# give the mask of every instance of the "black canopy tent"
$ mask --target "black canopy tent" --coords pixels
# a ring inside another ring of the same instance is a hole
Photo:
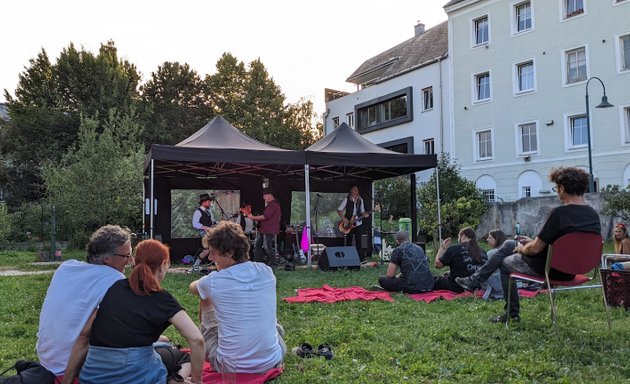
[[[293,190],[306,192],[306,212],[310,212],[310,190],[325,192],[347,192],[351,184],[356,184],[364,191],[370,190],[372,180],[410,174],[435,167],[437,163],[436,155],[414,155],[392,152],[370,142],[349,127],[345,123],[304,151],[290,151],[263,144],[245,135],[220,116],[216,116],[213,120],[187,139],[174,146],[153,144],[145,162],[145,196],[149,203],[148,216],[148,232],[152,238],[157,233],[179,253],[194,250],[197,242],[193,239],[170,239],[170,190],[195,188],[204,189],[237,189],[241,191],[241,201],[254,202],[254,210],[262,211],[263,205],[261,195],[263,178],[268,178],[282,206],[283,222],[288,223],[290,216],[290,195]],[[414,211],[411,216],[415,226],[415,183],[413,183],[412,206]],[[160,200],[160,214],[155,218],[155,200]],[[367,209],[372,206],[370,196],[365,196]],[[306,214],[306,226],[310,229],[310,215]]]

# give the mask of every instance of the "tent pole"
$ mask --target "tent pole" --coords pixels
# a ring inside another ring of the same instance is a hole
[[[309,271],[311,269],[312,261],[312,254],[310,246],[311,242],[310,241],[310,233],[311,233],[310,229],[311,225],[310,214],[310,186],[309,165],[305,163],[304,167],[305,173],[305,206],[306,222],[306,226],[304,230],[309,238],[309,248],[307,254],[307,266]],[[304,237],[304,231],[302,235]]]
[[[155,160],[151,159],[150,166],[150,200],[149,204],[150,210],[150,238],[153,239],[154,237],[154,161]]]
[[[441,229],[442,225],[441,220],[441,204],[440,197],[439,176],[439,161],[438,163],[438,167],[437,165],[435,173],[436,175],[436,189],[437,207],[438,229],[438,236],[439,242],[441,245],[442,239],[442,233]]]
[[[418,231],[417,220],[417,197],[416,195],[417,191],[416,178],[416,174],[412,173],[410,176],[410,188],[411,194],[410,198],[411,212],[411,221],[412,219],[411,226],[411,238],[413,243],[417,242],[417,235]]]

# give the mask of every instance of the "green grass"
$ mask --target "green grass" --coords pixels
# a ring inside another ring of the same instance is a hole
[[[550,326],[548,296],[522,300],[522,321],[509,327],[488,323],[487,318],[502,311],[503,302],[487,302],[477,299],[433,302],[429,304],[413,301],[401,294],[393,294],[394,302],[343,302],[332,304],[286,304],[281,298],[294,295],[296,289],[329,285],[336,287],[361,286],[369,288],[385,270],[385,265],[356,272],[328,272],[298,270],[294,272],[276,271],[278,282],[278,316],[286,331],[286,341],[289,348],[307,342],[315,346],[321,343],[331,343],[335,354],[331,362],[320,359],[303,359],[289,354],[285,359],[285,371],[277,383],[563,383],[617,383],[630,382],[630,317],[624,310],[612,310],[613,330],[608,330],[600,290],[593,289],[559,294],[559,322],[557,333]],[[32,275],[15,277],[0,277],[0,363],[0,368],[9,366],[19,359],[36,359],[35,345],[39,311],[51,275]],[[164,281],[164,287],[176,296],[194,320],[198,315],[198,302],[186,289],[195,276],[170,273]],[[184,341],[171,326],[165,334],[178,342]],[[0,265],[9,257],[0,253]],[[28,257],[17,254],[16,260]]]

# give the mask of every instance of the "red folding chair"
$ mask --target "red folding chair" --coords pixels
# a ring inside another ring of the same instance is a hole
[[[544,277],[533,276],[515,272],[510,274],[508,288],[512,288],[513,280],[523,280],[543,284],[547,289],[550,298],[552,323],[555,328],[557,315],[555,293],[559,291],[576,289],[601,288],[601,284],[583,285],[591,281],[597,274],[598,267],[600,263],[603,245],[602,235],[596,233],[580,232],[573,232],[558,238],[554,243],[549,245],[548,250]],[[549,278],[549,273],[552,268],[557,271],[568,274],[575,275],[574,279],[569,281],[554,280]],[[508,290],[507,308],[510,308],[511,294],[511,289]],[[585,274],[595,269],[594,277],[589,277]]]

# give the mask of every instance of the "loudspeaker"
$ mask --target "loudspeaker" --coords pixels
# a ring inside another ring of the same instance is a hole
[[[318,263],[318,267],[323,271],[342,269],[350,269],[359,270],[361,263],[355,246],[342,246],[340,247],[327,247],[319,258]]]

